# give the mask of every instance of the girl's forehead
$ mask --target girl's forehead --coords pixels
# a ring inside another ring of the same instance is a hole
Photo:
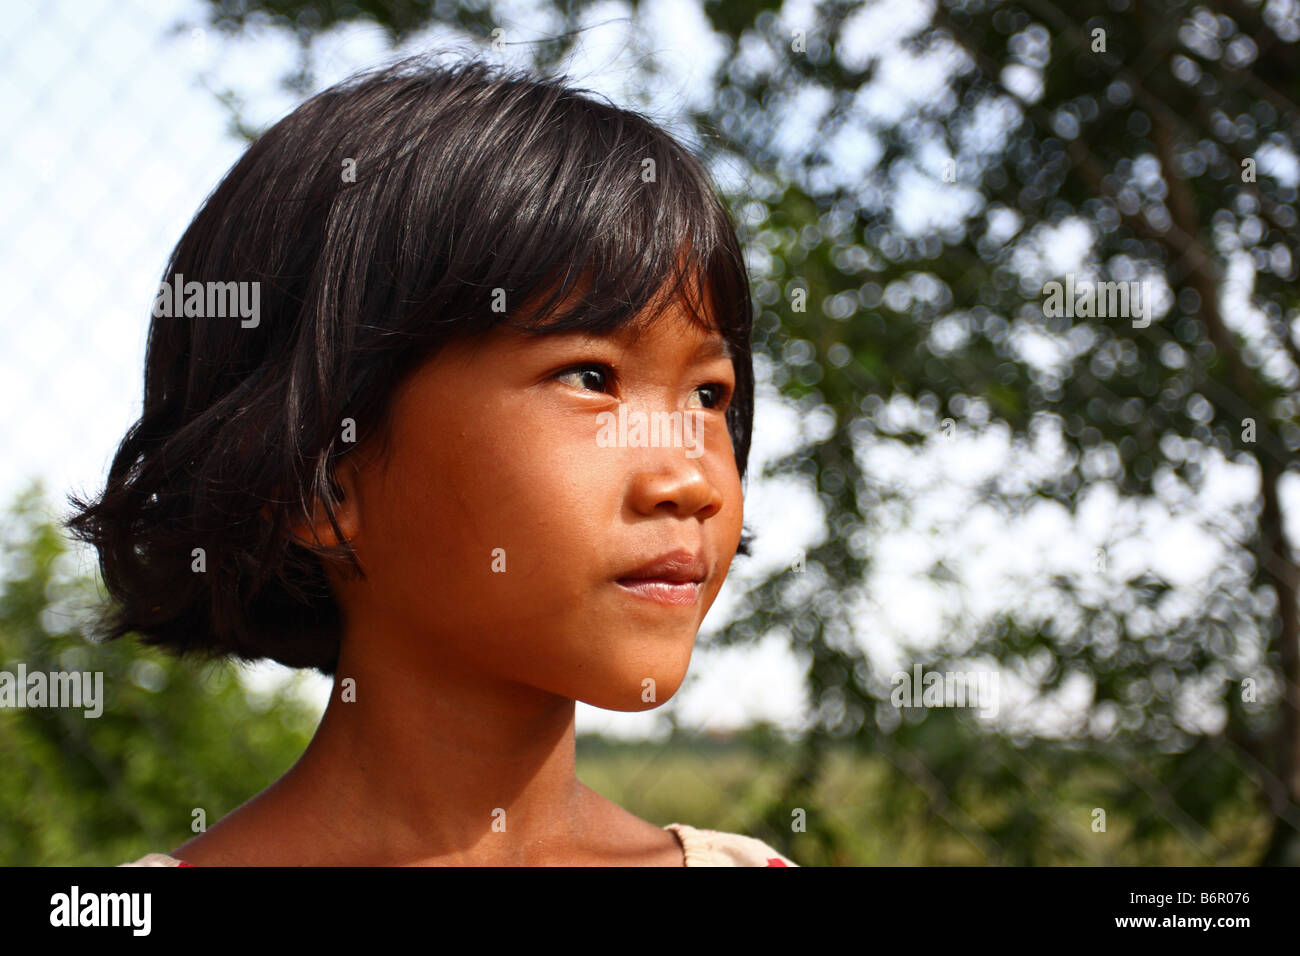
[[[508,342],[522,348],[534,348],[582,342],[610,343],[629,350],[650,347],[680,349],[690,349],[695,352],[731,358],[733,354],[730,343],[717,327],[707,327],[689,315],[671,309],[647,321],[629,322],[610,330],[588,329],[543,329],[520,331],[510,330]]]
[[[701,276],[693,274],[680,285],[668,284],[636,313],[612,326],[593,315],[601,309],[587,297],[595,293],[592,275],[579,276],[569,290],[562,292],[562,282],[547,283],[529,293],[522,303],[509,310],[513,315],[493,323],[490,329],[469,336],[469,348],[475,353],[485,347],[513,352],[577,343],[611,343],[631,350],[643,346],[648,338],[655,340],[655,347],[662,347],[666,341],[673,347],[700,348],[732,359],[733,352],[713,309],[714,303]]]

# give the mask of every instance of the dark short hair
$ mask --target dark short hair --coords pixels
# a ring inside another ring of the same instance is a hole
[[[259,282],[259,320],[153,316],[148,337],[142,414],[117,447],[103,493],[92,504],[70,495],[75,511],[65,523],[75,537],[95,546],[110,602],[95,625],[98,640],[131,634],[183,657],[266,659],[334,674],[342,624],[321,560],[360,567],[350,545],[306,547],[284,530],[313,514],[318,500],[338,533],[334,507],[342,495],[330,474],[338,461],[362,443],[341,440],[341,421],[351,417],[359,435],[377,433],[387,444],[387,416],[397,384],[446,342],[480,335],[502,322],[538,336],[576,330],[604,335],[678,300],[701,322],[697,289],[707,289],[712,321],[731,349],[737,384],[726,418],[739,473],[744,479],[753,419],[752,298],[735,227],[700,160],[647,116],[596,99],[556,78],[542,78],[470,58],[445,66],[425,55],[359,74],[307,100],[256,140],[206,200],[170,256],[163,282]],[[494,289],[510,303],[541,302],[538,309],[493,311]],[[194,548],[203,548],[207,573],[193,573]]]

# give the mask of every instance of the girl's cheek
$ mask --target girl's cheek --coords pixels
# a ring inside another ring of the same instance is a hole
[[[708,432],[704,448],[704,457],[708,476],[725,498],[729,498],[735,489],[739,489],[740,481],[730,434],[725,427],[719,428],[715,426]]]

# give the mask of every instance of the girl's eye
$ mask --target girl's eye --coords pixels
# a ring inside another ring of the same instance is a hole
[[[697,392],[709,394],[711,397],[704,407],[711,410],[721,410],[725,408],[727,401],[730,397],[730,387],[723,383],[708,383],[697,388]]]
[[[605,365],[597,363],[589,363],[561,371],[554,377],[558,380],[571,377],[578,383],[577,387],[582,388],[586,385],[599,388],[608,387],[609,380],[612,376],[612,369]],[[731,390],[729,386],[719,381],[698,386],[696,392],[709,395],[703,407],[711,410],[724,408],[727,400],[731,397]]]
[[[555,378],[559,379],[571,376],[577,376],[580,382],[590,382],[590,376],[597,375],[602,383],[607,380],[610,369],[606,366],[598,364],[586,364],[569,369],[557,374]],[[578,387],[582,387],[581,383]]]

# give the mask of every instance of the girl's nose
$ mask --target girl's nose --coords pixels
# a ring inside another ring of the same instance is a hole
[[[668,508],[679,517],[710,517],[722,509],[723,501],[721,492],[707,477],[699,459],[688,457],[682,448],[641,449],[647,456],[640,459],[632,483],[631,498],[633,507],[641,514],[652,515],[662,508]]]

